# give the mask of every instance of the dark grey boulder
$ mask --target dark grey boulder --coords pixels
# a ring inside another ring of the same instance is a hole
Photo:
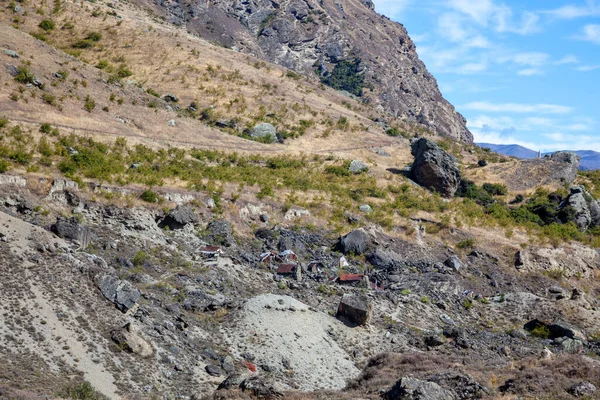
[[[76,241],[84,248],[88,246],[92,239],[92,232],[88,226],[80,224],[76,218],[66,219],[68,218],[58,217],[56,223],[50,226],[50,230],[58,236],[65,239]]]
[[[463,268],[463,265],[460,259],[455,255],[453,255],[444,261],[444,265],[445,265],[453,270],[457,272],[462,268]]]
[[[393,269],[401,264],[398,254],[393,252],[384,250],[378,247],[374,252],[370,253],[366,256],[367,261],[376,268],[380,269],[389,270]]]
[[[216,245],[221,245],[229,247],[235,244],[235,240],[233,236],[233,229],[231,223],[227,221],[223,220],[214,220],[208,224],[206,229],[207,233],[205,237],[205,240],[210,243]]]
[[[284,396],[283,392],[277,388],[275,384],[269,381],[262,377],[256,376],[244,380],[240,385],[242,391],[251,393],[259,399],[264,398],[266,399],[283,398]]]
[[[140,297],[140,292],[130,282],[121,280],[116,276],[108,274],[101,274],[96,276],[94,280],[97,286],[105,298],[113,303],[120,311],[125,312],[132,308]]]
[[[336,316],[344,318],[348,321],[357,325],[364,325],[369,323],[371,319],[373,311],[373,306],[370,300],[366,296],[346,294],[342,298],[339,304]]]
[[[208,364],[205,368],[205,370],[209,375],[217,377],[221,376],[223,372],[219,366]]]
[[[403,399],[410,400],[457,400],[457,396],[453,392],[442,387],[436,383],[420,380],[410,377],[403,377],[386,393],[382,396],[386,400],[399,400]]]
[[[162,98],[167,102],[172,102],[177,103],[179,100],[177,96],[173,94],[167,94]]]
[[[420,185],[429,189],[434,190],[445,197],[453,197],[460,183],[461,178],[459,169],[455,158],[443,150],[435,142],[422,138],[413,141],[411,144],[411,152],[415,159],[411,171],[411,176],[414,181]]]
[[[168,227],[173,230],[183,229],[186,225],[190,224],[194,225],[199,222],[198,218],[193,209],[187,206],[183,206],[179,205],[174,209],[170,210],[166,217],[159,223],[160,228]]]
[[[366,232],[362,229],[357,229],[340,238],[340,245],[341,249],[344,254],[353,254],[360,255],[366,252],[369,242],[369,238]]]
[[[427,378],[427,381],[435,383],[444,388],[453,392],[460,400],[479,399],[483,397],[484,395],[489,394],[489,390],[478,382],[472,377],[470,375],[461,373],[454,371],[448,371],[446,372],[438,373]]]

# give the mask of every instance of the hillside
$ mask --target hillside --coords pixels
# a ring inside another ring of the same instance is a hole
[[[487,143],[477,143],[477,145],[484,148],[488,148],[495,152],[509,156],[525,159],[531,159],[539,157],[537,152],[518,145],[499,145]],[[583,170],[595,170],[600,169],[600,153],[592,150],[578,150],[572,151],[581,158],[580,167]],[[550,153],[544,153],[541,155],[552,154]]]
[[[0,7],[0,371],[0,398],[14,399],[333,399],[445,399],[512,398],[598,399],[600,382],[600,173],[578,171],[581,158],[563,151],[541,159],[521,160],[475,146],[455,110],[438,95],[435,80],[424,70],[403,27],[375,14],[370,1],[83,2],[30,0]],[[366,83],[379,71],[382,81],[354,97],[321,83],[309,64],[320,58],[332,72],[331,31],[343,57],[363,56]],[[416,79],[403,89],[396,79],[417,66]],[[294,46],[279,40],[285,26],[291,26],[290,38],[302,40]],[[397,63],[398,77],[378,69],[377,63]],[[422,118],[410,107],[425,98]]]

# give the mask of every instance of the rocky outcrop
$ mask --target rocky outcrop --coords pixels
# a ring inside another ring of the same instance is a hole
[[[414,181],[420,185],[432,190],[436,191],[445,197],[453,197],[460,183],[461,178],[456,159],[442,149],[434,142],[427,139],[422,138],[412,142],[411,147],[411,152],[415,159],[411,171],[411,176]]]
[[[365,325],[369,323],[372,317],[373,311],[373,306],[371,301],[364,296],[345,294],[340,301],[336,316],[344,318],[348,321],[357,325]]]
[[[600,225],[600,203],[582,186],[575,186],[570,189],[570,194],[564,202],[560,206],[561,211],[567,220],[576,224],[580,230],[584,231],[589,228],[593,228]]]
[[[208,224],[207,229],[206,227],[207,234],[205,238],[210,244],[228,246],[226,247],[232,246],[235,242],[233,235],[233,229],[231,223],[227,221],[223,220],[214,220]]]
[[[55,224],[51,225],[50,230],[58,236],[64,239],[68,239],[76,242],[84,248],[88,246],[92,239],[92,232],[88,226],[80,224],[76,218],[67,219],[59,216]]]
[[[168,212],[168,215],[158,224],[162,228],[167,227],[172,230],[182,229],[189,224],[194,225],[198,223],[198,218],[193,209],[189,207],[185,206],[178,206],[174,209]]]
[[[465,142],[472,142],[472,135],[466,127],[466,121],[442,95],[435,79],[428,71],[416,52],[416,47],[404,27],[375,12],[371,0],[322,1],[318,0],[289,0],[276,2],[268,0],[251,0],[247,1],[226,0],[217,2],[156,2],[155,11],[163,15],[171,22],[179,25],[186,24],[188,31],[225,47],[252,54],[269,61],[316,78],[315,71],[323,77],[329,76],[335,68],[345,62],[358,60],[355,71],[364,81],[364,86],[373,87],[372,92],[362,94],[366,101],[370,101],[380,110],[422,125],[439,134],[446,135]]]
[[[130,282],[121,280],[116,276],[109,274],[99,274],[93,279],[105,298],[115,304],[116,307],[123,312],[125,312],[133,307],[136,303],[140,296],[140,291],[133,286]]]

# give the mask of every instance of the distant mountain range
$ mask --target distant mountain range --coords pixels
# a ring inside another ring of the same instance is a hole
[[[513,144],[504,145],[485,143],[476,143],[479,147],[489,148],[493,151],[502,154],[519,158],[528,159],[537,158],[538,152],[519,145]],[[580,169],[587,170],[600,169],[600,153],[595,151],[587,150],[579,150],[573,152],[581,157]],[[549,154],[550,153],[543,153],[542,155]]]

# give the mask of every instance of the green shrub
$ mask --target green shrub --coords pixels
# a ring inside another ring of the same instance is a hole
[[[293,71],[289,70],[288,70],[285,75],[287,77],[291,78],[295,80],[297,80],[301,79],[301,75]]]
[[[86,40],[89,40],[93,42],[99,42],[102,38],[102,37],[101,33],[97,32],[92,32],[86,36]]]
[[[76,400],[105,400],[106,397],[96,391],[90,383],[86,381],[71,385],[64,389],[59,395],[60,397],[65,398]]]
[[[132,260],[132,262],[135,267],[139,267],[141,266],[149,260],[149,257],[147,253],[143,251],[138,251],[135,255]]]
[[[531,334],[536,337],[542,339],[546,339],[550,338],[551,333],[549,328],[545,325],[541,324],[537,324],[531,331]]]
[[[1,117],[0,120],[0,129],[2,129],[8,125],[9,121],[6,117]]]
[[[45,31],[48,31],[46,32],[53,30],[55,27],[55,22],[51,19],[45,19],[41,21],[38,26]]]
[[[470,238],[469,239],[465,239],[459,242],[456,246],[457,248],[462,249],[471,248],[475,246],[475,242],[474,239]]]
[[[151,190],[146,190],[140,195],[140,199],[147,202],[152,203],[156,203],[159,201],[159,197],[157,193]]]
[[[84,102],[84,108],[86,111],[91,113],[94,108],[95,108],[96,104],[95,100],[93,99],[88,95],[87,95]]]
[[[0,173],[4,173],[4,172],[8,171],[9,167],[10,167],[10,163],[8,161],[1,159],[0,160]]]
[[[28,84],[33,83],[36,77],[35,76],[27,67],[23,66],[19,66],[17,69],[17,75],[13,78],[18,82],[24,84]]]
[[[485,183],[482,185],[482,189],[491,195],[506,195],[508,192],[506,186],[503,184],[499,184]]]
[[[361,59],[357,58],[353,60],[344,60],[336,64],[332,72],[321,78],[322,83],[335,89],[340,90],[344,90],[357,96],[361,96],[364,85],[364,77],[360,70]]]

